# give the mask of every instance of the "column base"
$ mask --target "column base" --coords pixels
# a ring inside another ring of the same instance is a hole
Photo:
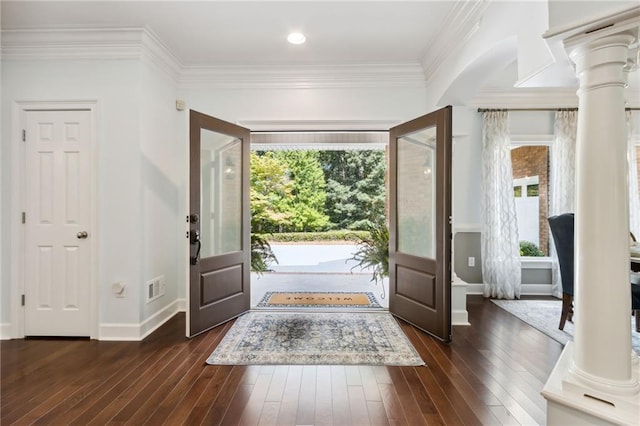
[[[574,344],[570,341],[565,347],[559,359],[541,393],[547,401],[547,424],[551,425],[574,424],[599,424],[636,425],[640,424],[640,394],[619,395],[605,392],[599,389],[594,389],[581,381],[574,380],[570,370],[573,363]],[[640,373],[640,365],[636,362],[632,362],[632,379],[636,384]]]
[[[460,325],[469,326],[468,317],[468,312],[466,306],[467,288],[468,284],[462,280],[454,273],[452,277],[452,287],[451,291],[452,309],[452,325]]]

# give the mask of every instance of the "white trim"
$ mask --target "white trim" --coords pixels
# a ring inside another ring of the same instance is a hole
[[[141,341],[163,325],[178,313],[184,311],[185,303],[185,299],[177,299],[151,316],[141,323],[137,324],[125,323],[104,323],[100,324],[99,341]]]
[[[141,328],[139,324],[105,323],[99,324],[99,336],[98,340],[103,341],[141,341],[140,332]]]
[[[186,312],[187,306],[187,300],[185,299],[178,299],[176,300],[177,304],[177,308],[178,312]]]
[[[156,66],[176,83],[182,66],[180,61],[152,30],[145,28],[121,28],[87,29],[69,29],[7,30],[2,31],[2,60],[106,60],[143,59]]]
[[[481,232],[482,230],[482,225],[478,223],[459,223],[461,224],[454,223],[453,228],[454,235],[456,233],[464,233]]]
[[[235,123],[239,125],[248,128],[253,132],[266,131],[386,131],[402,122],[400,119],[392,120],[263,120],[241,119]]]
[[[428,81],[436,74],[446,59],[455,55],[463,45],[464,46],[480,27],[481,20],[484,13],[489,6],[491,2],[471,2],[458,0],[453,6],[446,18],[441,21],[441,26],[438,32],[440,36],[428,48],[421,61],[424,73]]]
[[[426,82],[421,66],[413,63],[402,63],[400,64],[378,64],[328,65],[306,66],[299,65],[282,67],[278,66],[254,66],[250,67],[228,66],[198,66],[184,67],[180,76],[178,85],[179,89],[251,88],[255,89],[266,88],[293,89],[381,87],[402,87],[425,88]]]
[[[526,296],[552,296],[551,288],[551,284],[522,284],[520,294]],[[484,284],[480,283],[469,283],[467,289],[467,295],[482,295],[484,290]]]
[[[550,146],[553,144],[554,136],[553,134],[511,134],[511,146],[517,147],[522,146]]]
[[[1,323],[0,326],[0,340],[8,340],[13,338],[13,325],[10,323]]]
[[[552,257],[521,257],[521,269],[545,269],[552,270]]]
[[[512,88],[499,88],[495,87],[481,90],[477,92],[470,102],[471,106],[486,108],[501,108],[526,109],[547,108],[551,109],[564,108],[574,108],[578,106],[577,88],[530,88],[526,89],[520,88],[516,89]]]
[[[90,111],[91,117],[90,165],[91,173],[90,179],[91,195],[90,207],[91,211],[91,226],[88,231],[91,236],[90,299],[89,303],[90,333],[90,338],[95,338],[98,334],[98,290],[97,286],[98,278],[99,241],[98,226],[98,169],[99,165],[98,156],[99,137],[98,130],[99,105],[97,100],[65,100],[61,101],[13,101],[12,116],[12,167],[11,174],[12,178],[11,195],[12,204],[11,235],[11,292],[10,297],[12,334],[12,338],[24,338],[24,308],[20,302],[20,295],[24,294],[24,270],[25,266],[24,251],[24,227],[21,221],[21,213],[25,207],[25,181],[26,163],[25,148],[21,136],[21,131],[25,126],[25,112],[33,110],[81,110]]]
[[[465,310],[452,310],[452,316],[451,318],[453,327],[454,326],[469,326],[471,325],[468,320],[468,312]]]
[[[181,300],[177,299],[165,307],[148,318],[140,324],[140,341],[146,337],[156,330],[179,312],[180,312],[180,301]]]

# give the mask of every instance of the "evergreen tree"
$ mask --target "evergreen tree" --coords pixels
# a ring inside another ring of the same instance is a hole
[[[366,230],[378,223],[384,223],[386,215],[386,186],[385,182],[386,168],[386,160],[384,151],[364,151],[324,151],[319,154],[323,166],[327,184],[326,211],[334,227],[340,229],[359,229]]]
[[[292,183],[292,198],[288,200],[289,210],[292,214],[291,221],[291,227],[286,226],[284,230],[297,231],[320,231],[326,229],[329,223],[329,217],[323,213],[326,199],[326,185],[323,171],[319,159],[319,151],[298,151],[281,151],[274,153],[275,157],[285,163],[288,169],[289,178]]]

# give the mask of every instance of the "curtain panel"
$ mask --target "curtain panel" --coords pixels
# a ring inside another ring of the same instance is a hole
[[[482,269],[485,297],[509,299],[519,298],[521,286],[521,269],[518,232],[513,186],[510,141],[508,123],[508,111],[488,111],[483,113],[483,139],[481,193],[482,232],[481,236],[482,254]]]
[[[549,215],[552,216],[564,213],[573,213],[575,208],[575,160],[577,132],[577,110],[565,111],[556,111],[554,125],[554,139],[552,144],[550,166],[550,196]],[[555,246],[550,233],[550,256],[552,260],[552,293],[554,297],[562,298],[562,286],[558,260]]]

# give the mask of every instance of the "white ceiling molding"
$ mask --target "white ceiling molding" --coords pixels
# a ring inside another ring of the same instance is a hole
[[[481,18],[491,2],[486,0],[478,1],[474,1],[458,0],[442,23],[439,34],[435,42],[426,51],[421,61],[425,78],[429,81],[436,73],[447,57],[456,54],[459,50],[473,35],[480,27]]]
[[[163,70],[176,82],[181,66],[179,60],[153,32],[145,28],[114,28],[110,29],[53,29],[31,30],[2,30],[2,60],[107,60],[140,59],[146,60]]]
[[[509,88],[505,89],[499,88],[487,88],[477,92],[475,96],[470,100],[469,105],[481,108],[523,108],[521,109],[548,108],[552,109],[559,108],[575,108],[578,104],[578,99],[575,88],[566,89],[542,88],[515,89]]]
[[[487,88],[477,92],[475,96],[469,101],[468,105],[480,108],[510,108],[514,109],[519,108],[523,109],[546,108],[552,109],[561,108],[574,108],[578,107],[578,103],[577,88]],[[626,107],[632,108],[636,108],[640,107],[640,90],[633,88],[627,88],[625,91]]]
[[[289,89],[312,88],[344,88],[367,87],[404,87],[425,88],[426,84],[421,66],[417,64],[355,64],[351,65],[288,66],[253,66],[249,67],[229,66],[197,67],[185,67],[180,75],[179,87],[185,89],[212,88],[282,88]]]
[[[404,121],[399,119],[395,120],[254,120],[248,119],[236,121],[238,125],[248,128],[253,131],[270,131],[274,132],[285,131],[329,131],[333,132],[342,131],[386,131]]]

